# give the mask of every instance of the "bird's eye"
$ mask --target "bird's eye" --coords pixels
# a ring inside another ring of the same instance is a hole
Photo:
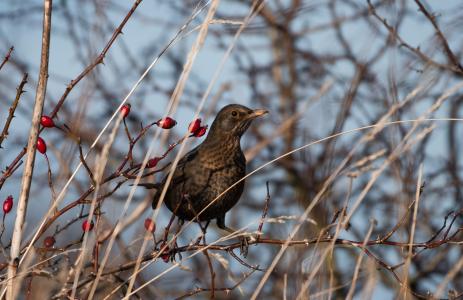
[[[237,111],[232,111],[232,116],[235,117],[238,115]]]

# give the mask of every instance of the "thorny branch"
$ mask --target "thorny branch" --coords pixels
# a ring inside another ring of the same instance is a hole
[[[96,67],[97,65],[102,64],[105,57],[107,53],[119,35],[122,34],[122,30],[139,5],[143,0],[136,0],[133,5],[120,24],[116,29],[106,45],[96,59],[89,65],[75,78],[69,83],[65,90],[65,91],[57,103],[50,115],[52,118],[56,117],[68,96],[74,87]],[[18,168],[18,164],[26,153],[26,147],[24,147],[12,162],[7,168],[11,173]],[[6,179],[4,175],[0,180],[0,189]]]
[[[2,148],[2,144],[5,138],[6,139],[8,135],[8,130],[10,126],[12,120],[22,94],[25,92],[24,87],[27,82],[28,75],[26,72],[23,77],[21,82],[17,88],[17,91],[16,96],[10,108],[9,109],[9,113],[5,123],[1,134],[0,135],[0,149]],[[2,177],[0,179],[0,189],[1,189],[3,182],[12,174],[6,174],[4,173]],[[12,169],[8,168],[7,171]]]
[[[448,42],[446,38],[440,29],[437,23],[435,15],[431,15],[425,7],[421,2],[420,0],[415,0],[415,3],[418,5],[419,9],[431,23],[435,30],[438,37],[441,42],[445,52],[449,60],[453,65],[455,67],[462,73],[463,73],[463,67],[459,61],[457,57],[451,49]]]
[[[0,65],[0,71],[7,62],[10,58],[12,51],[13,53],[14,48],[12,45],[8,51],[3,60],[1,64]]]
[[[421,51],[419,47],[413,47],[408,43],[400,36],[395,28],[389,24],[387,20],[379,15],[376,10],[374,6],[371,2],[371,0],[367,0],[368,5],[371,13],[376,19],[380,21],[389,32],[392,38],[396,39],[400,44],[402,46],[409,50],[416,55],[426,63],[430,64],[443,70],[449,70],[459,74],[460,76],[462,72],[459,65],[448,65],[440,63],[434,60],[430,57]]]

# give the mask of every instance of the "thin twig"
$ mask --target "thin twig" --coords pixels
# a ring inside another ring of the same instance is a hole
[[[88,174],[93,186],[96,186],[96,182],[93,173],[90,168],[86,162],[83,152],[82,147],[81,140],[82,139],[78,138],[78,145],[80,161],[81,161]]]
[[[215,288],[215,291],[219,291],[226,292],[227,294],[229,293],[242,284],[249,276],[253,274],[254,271],[250,271],[249,273],[245,274],[245,276],[233,286],[229,288]],[[188,293],[177,298],[175,299],[178,300],[185,299],[200,293],[210,291],[210,289],[204,288],[199,288],[199,287],[194,290]]]
[[[0,65],[0,71],[9,59],[13,50],[14,50],[14,48],[12,45],[9,49],[2,62]]]
[[[407,294],[406,295],[408,285],[409,275],[409,270],[412,258],[413,258],[413,252],[414,248],[412,246],[415,236],[415,232],[417,224],[418,209],[421,197],[421,192],[423,172],[423,165],[421,164],[419,168],[418,174],[418,178],[416,187],[414,211],[413,212],[413,217],[410,232],[408,252],[405,261],[402,280],[403,280],[404,284],[402,287],[403,296],[406,298]]]
[[[59,100],[57,104],[53,110],[50,115],[53,119],[55,117],[61,108],[72,89],[87,75],[98,65],[102,63],[107,53],[115,41],[118,36],[122,33],[123,28],[130,18],[142,0],[136,0],[127,14],[123,20],[120,24],[116,29],[108,42],[104,48],[95,60],[89,65],[74,79],[68,84],[64,93]]]
[[[18,104],[21,96],[24,92],[24,85],[27,83],[28,73],[24,73],[22,80],[18,87],[17,86],[17,91],[15,99],[9,109],[9,114],[6,121],[1,134],[0,135],[0,150],[2,147],[2,143],[4,140],[8,135],[8,130],[10,126],[11,122],[14,117],[14,114]],[[0,183],[0,189],[1,187],[1,183]]]
[[[264,272],[266,270],[264,270],[260,268],[259,269],[259,265],[253,266],[249,264],[243,260],[238,256],[234,253],[233,249],[230,249],[228,252],[231,256],[241,264],[244,266],[253,270]]]
[[[269,207],[270,197],[269,187],[269,183],[267,180],[266,185],[267,195],[266,195],[264,208],[262,214],[261,218],[259,222],[257,237],[257,240],[259,240],[262,234],[262,230],[265,219],[266,218]]]
[[[103,59],[118,36],[122,33],[122,29],[125,25],[136,9],[142,0],[136,0],[130,10],[125,17],[118,27],[117,27],[112,36],[102,51],[96,59],[89,65],[75,78],[69,83],[60,99],[50,115],[50,117],[55,118],[65,101],[67,97],[73,88],[86,76],[99,64],[103,63]],[[22,158],[26,153],[26,148],[25,146],[21,152],[20,152],[9,166],[8,169],[10,170],[15,169]],[[4,175],[0,180],[0,189],[6,179]]]
[[[56,198],[56,194],[55,190],[53,186],[52,176],[52,172],[50,162],[47,154],[45,152],[44,156],[47,164],[47,171],[48,177],[47,175],[48,180],[48,184],[50,188],[51,194],[51,198],[52,198],[50,202],[50,207],[52,207]],[[57,207],[55,207],[55,214],[57,211]]]
[[[444,70],[449,70],[456,73],[461,74],[462,71],[458,68],[453,66],[447,65],[437,62],[424,53],[418,48],[413,47],[404,40],[402,38],[398,33],[396,29],[390,25],[386,19],[382,17],[377,13],[375,8],[371,1],[372,0],[367,0],[368,5],[370,13],[386,27],[392,37],[397,40],[400,44],[402,46],[409,50],[416,55],[426,63],[434,66]]]
[[[357,260],[355,267],[354,273],[352,277],[352,280],[346,299],[350,300],[353,299],[354,294],[357,281],[361,267],[363,256],[362,254],[359,254]],[[373,230],[375,225],[375,221],[370,220],[370,226],[366,235],[365,236],[362,246],[362,250],[364,250],[366,245],[365,246],[366,243],[369,239]]]
[[[431,23],[435,30],[437,35],[441,42],[445,52],[451,64],[452,63],[462,74],[463,72],[463,67],[454,53],[450,48],[450,47],[446,38],[440,29],[436,21],[436,17],[435,16],[430,14],[423,4],[418,0],[415,0],[415,3],[418,5],[419,9],[423,14]]]
[[[203,252],[207,260],[211,278],[210,298],[211,300],[214,299],[215,299],[215,274],[210,257],[206,248]]]

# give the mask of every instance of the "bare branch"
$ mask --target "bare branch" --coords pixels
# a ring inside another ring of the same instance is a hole
[[[27,206],[34,167],[37,140],[39,133],[39,129],[45,98],[47,88],[49,55],[50,43],[51,21],[52,11],[52,0],[44,0],[43,26],[41,58],[39,76],[31,125],[28,142],[26,163],[22,179],[20,196],[18,202],[17,213],[14,228],[10,253],[11,259],[10,265],[8,269],[8,278],[10,278],[7,287],[7,299],[14,300],[16,293],[16,289],[19,288],[20,280],[17,282],[13,279],[16,275],[17,270],[17,266],[16,262],[20,253],[20,249],[22,238],[22,232],[27,210]]]
[[[7,62],[10,58],[11,54],[14,49],[13,45],[12,47],[10,47],[1,64],[0,65],[0,71],[3,67]]]
[[[24,86],[27,82],[28,75],[26,72],[23,77],[21,82],[17,88],[17,91],[15,99],[9,109],[9,114],[6,121],[1,134],[0,135],[0,150],[2,147],[2,142],[7,138],[8,134],[8,130],[10,126],[11,122],[14,117],[14,114],[19,102],[21,96],[24,92]],[[1,190],[1,185],[4,182],[0,183],[0,188]]]

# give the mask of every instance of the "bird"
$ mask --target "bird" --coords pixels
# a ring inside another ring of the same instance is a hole
[[[237,204],[244,190],[245,182],[243,178],[246,174],[246,160],[240,145],[241,138],[255,119],[269,113],[264,109],[251,109],[245,106],[237,104],[230,104],[223,107],[216,116],[204,141],[186,154],[180,159],[175,169],[164,197],[164,202],[168,209],[183,222],[192,220],[199,223],[206,221],[206,229],[210,221],[215,219],[218,228],[232,233],[236,231],[225,225],[225,216],[228,211]],[[158,187],[151,206],[156,208],[163,189]],[[159,186],[163,187],[166,183],[168,176],[167,174]]]

